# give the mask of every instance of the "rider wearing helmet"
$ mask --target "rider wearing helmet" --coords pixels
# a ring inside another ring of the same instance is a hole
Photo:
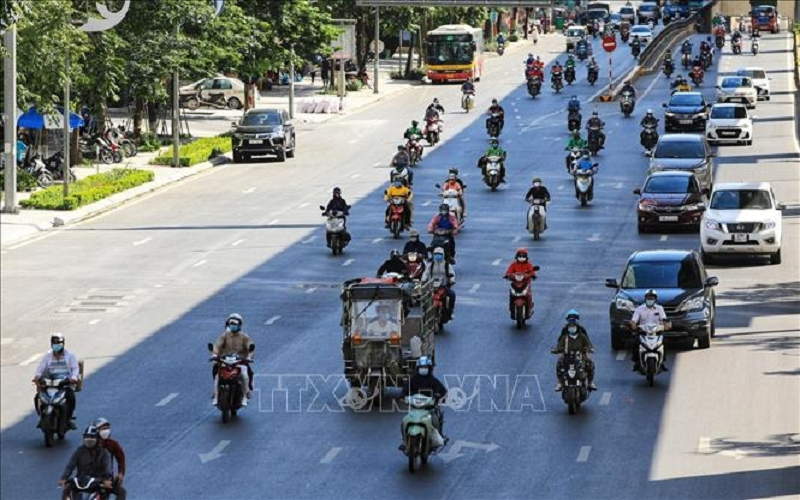
[[[251,360],[250,347],[252,343],[250,337],[242,331],[243,325],[243,319],[241,315],[237,313],[231,313],[225,321],[225,331],[220,336],[214,346],[212,354],[217,357],[221,357],[237,353],[242,360]],[[252,388],[252,370],[249,364],[247,364],[247,370],[241,370],[240,375],[243,391],[241,406],[247,406],[249,393]],[[217,374],[218,366],[215,362],[213,371],[214,379],[212,406],[217,406],[217,385],[218,381]]]
[[[426,118],[430,113],[435,113],[437,121],[440,117],[440,115],[445,113],[443,106],[439,102],[438,98],[434,98],[431,104],[427,107],[426,112]]]
[[[410,140],[413,136],[417,136],[417,138],[423,137],[423,133],[418,125],[418,121],[414,120],[411,125],[404,133],[404,139]],[[417,158],[421,160],[423,151],[422,145],[418,139],[416,147]]]
[[[578,99],[577,95],[573,95],[570,99],[568,103],[568,112],[577,112],[579,113],[581,109],[580,101]]]
[[[74,471],[76,477],[89,476],[101,480],[106,489],[112,489],[112,471],[110,454],[104,447],[99,444],[100,438],[98,431],[94,426],[89,426],[84,430],[82,443],[71,456],[59,479],[59,485],[63,490],[62,498],[67,499],[72,498],[73,483],[67,483]]]
[[[558,380],[555,390],[562,391],[564,370],[563,361],[563,353],[578,351],[583,353],[585,360],[585,364],[590,390],[596,390],[597,388],[593,381],[594,377],[595,367],[593,362],[590,357],[590,353],[594,351],[594,347],[588,336],[587,330],[579,324],[580,316],[579,311],[572,309],[566,313],[566,324],[562,329],[558,341],[557,346],[553,351],[560,354],[557,363],[557,376]]]
[[[468,77],[466,81],[462,84],[461,89],[462,94],[475,94],[475,88],[472,77]]]
[[[459,171],[455,168],[451,168],[448,174],[448,178],[442,186],[442,191],[443,193],[448,190],[453,190],[457,192],[462,214],[462,218],[466,218],[466,209],[463,190],[463,182],[459,179],[457,173]]]
[[[446,304],[448,315],[451,321],[455,318],[454,313],[454,309],[456,301],[456,294],[452,287],[456,282],[456,276],[451,262],[446,259],[445,250],[441,247],[435,247],[432,252],[432,259],[422,275],[422,282],[428,282],[434,280],[438,280],[445,289],[448,296],[448,300]]]
[[[325,214],[329,214],[334,211],[342,212],[345,215],[349,215],[349,208],[351,208],[343,198],[340,187],[334,187],[332,193],[332,199],[328,203],[325,210]]]
[[[453,236],[459,232],[459,224],[455,216],[450,213],[448,205],[443,203],[439,206],[437,214],[432,218],[427,227],[428,233],[433,234],[438,230],[443,230],[447,232],[445,236],[448,240],[450,261],[452,262],[456,254],[455,240]]]
[[[75,431],[76,427],[74,414],[76,403],[74,388],[81,376],[79,364],[76,357],[72,352],[65,349],[65,338],[62,333],[57,332],[51,335],[50,342],[51,348],[43,357],[37,367],[32,381],[37,384],[42,377],[47,374],[57,375],[68,378],[71,383],[65,387],[65,393],[67,417],[67,426]],[[35,396],[34,405],[38,412],[38,397]]]
[[[623,86],[620,91],[620,94],[629,93],[635,101],[636,97],[636,90],[628,79],[623,82]]]
[[[492,103],[488,110],[489,118],[486,119],[486,126],[488,131],[489,127],[492,118],[491,114],[497,113],[498,115],[499,133],[503,133],[502,132],[504,125],[504,109],[499,103],[497,99],[492,99]]]
[[[526,275],[527,279],[532,280],[536,280],[536,267],[528,260],[528,252],[526,248],[519,248],[516,252],[514,261],[512,261],[504,275],[504,279],[513,279],[513,275],[518,274]],[[531,287],[528,287],[527,304],[527,319],[530,319],[533,312],[532,292]],[[510,299],[509,304],[511,319],[515,319],[514,314],[514,302]]]
[[[400,160],[396,162],[393,158],[392,164],[393,168],[390,172],[390,182],[393,182],[397,178],[401,179],[405,186],[411,188],[413,185],[413,172],[408,165],[408,156],[403,146],[399,146],[404,149],[398,151],[394,158],[400,156]],[[401,155],[405,155],[405,161],[403,158]]]
[[[399,251],[395,249],[391,250],[389,258],[379,267],[375,277],[381,278],[387,273],[396,273],[405,276],[406,272],[406,267],[405,263],[402,259]]]
[[[593,111],[591,117],[587,120],[586,124],[586,128],[590,135],[592,129],[595,128],[598,134],[599,142],[600,149],[604,149],[604,147],[606,136],[603,130],[605,123],[600,119],[597,111]]]
[[[477,166],[481,169],[483,178],[485,181],[487,174],[486,168],[489,157],[494,156],[500,157],[500,168],[499,173],[500,179],[500,183],[505,183],[505,161],[507,154],[505,150],[499,146],[499,140],[496,138],[491,138],[489,147],[486,152],[485,155],[480,158]]]
[[[111,430],[111,423],[106,419],[101,417],[96,420],[93,425],[97,428],[100,440],[100,444],[109,452],[111,459],[111,467],[113,476],[114,464],[116,461],[118,472],[113,477],[113,486],[112,493],[116,496],[118,500],[125,500],[126,496],[126,491],[122,485],[126,471],[126,462],[124,450],[119,442],[110,438]]]
[[[447,438],[443,434],[443,414],[438,403],[445,400],[447,393],[447,389],[442,382],[433,375],[433,364],[431,360],[428,356],[421,356],[417,362],[415,373],[409,380],[408,385],[403,387],[402,398],[412,395],[421,394],[434,398],[437,402],[437,404],[431,413],[432,423],[440,435],[438,440],[434,435],[434,442],[438,442],[439,446],[443,446],[447,442]],[[399,446],[401,450],[405,450],[405,442]]]
[[[555,61],[555,62],[551,68],[551,75],[552,73],[551,81],[554,89],[555,87],[555,80],[562,77],[563,72],[563,68],[559,61]]]
[[[652,109],[648,109],[645,116],[641,119],[640,125],[643,129],[646,128],[657,128],[659,123],[659,118],[655,117]],[[644,141],[644,129],[640,135],[640,139],[643,145]]]
[[[529,67],[533,65],[536,61],[536,59],[533,53],[529,53],[526,60],[526,67]]]
[[[406,209],[403,213],[405,218],[404,225],[407,227],[413,225],[413,203],[412,205],[413,194],[409,187],[404,186],[401,179],[394,179],[390,187],[385,192],[385,201],[390,202],[394,198],[401,198],[405,200]],[[389,219],[390,207],[387,203],[387,207],[385,213],[385,222],[387,229],[389,226]]]
[[[572,134],[567,144],[566,149],[569,150],[577,149],[581,151],[587,149],[588,145],[587,141],[582,138],[580,134],[580,129],[575,129]]]
[[[425,259],[429,258],[428,257],[428,248],[425,243],[421,242],[419,238],[420,236],[419,231],[415,229],[411,229],[409,233],[409,241],[405,245],[403,249],[403,254],[406,255],[410,253],[415,253],[421,256]]]
[[[657,303],[658,297],[657,291],[653,289],[648,289],[645,293],[645,302],[637,307],[634,312],[629,324],[634,333],[635,333],[639,326],[668,323],[666,314],[662,306]],[[638,348],[638,334],[635,342],[632,343],[632,350],[631,352],[634,363],[633,371],[639,371],[641,368],[639,363]],[[663,370],[668,371],[666,365],[666,354],[665,352],[663,363]]]
[[[573,54],[569,54],[566,63],[566,69],[570,69],[574,70],[575,68],[575,62]]]
[[[535,199],[539,199],[543,200],[547,203],[551,201],[551,197],[549,191],[543,184],[540,178],[537,176],[532,179],[532,186],[527,193],[525,197],[525,201],[530,202]]]
[[[407,166],[410,162],[410,157],[408,152],[404,144],[398,144],[396,152],[392,159],[391,164],[396,170],[401,165]]]

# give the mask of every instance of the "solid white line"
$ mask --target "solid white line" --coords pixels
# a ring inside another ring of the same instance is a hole
[[[303,208],[309,205],[310,203],[308,202],[306,202],[301,204],[300,203],[299,208]]]
[[[592,448],[591,446],[582,446],[579,452],[576,462],[580,463],[587,462]]]
[[[153,238],[149,237],[144,239],[135,242],[134,241],[133,246],[139,246],[144,244],[150,241],[152,241]]]
[[[659,239],[661,241],[667,241],[668,239],[668,235],[661,235]]]
[[[469,291],[469,293],[476,293],[481,286],[481,284],[477,283],[475,284],[473,284]]]
[[[382,241],[383,238],[377,238],[373,240],[372,241],[373,245],[374,244],[379,242]]]
[[[502,261],[502,259],[497,259],[492,262],[493,267],[494,266],[499,266]]]
[[[180,394],[178,393],[171,393],[158,402],[155,406],[160,407],[166,406],[168,404],[173,400]]]
[[[234,247],[235,247],[239,245],[245,241],[244,239],[240,239],[240,240],[235,241],[230,245]]]
[[[431,202],[430,200],[425,202],[420,206],[426,207],[430,205],[431,205],[432,201]]]
[[[156,288],[163,288],[163,285],[161,284],[157,284],[153,286]]]
[[[276,315],[266,320],[268,321],[265,321],[264,325],[269,326],[273,325],[277,320],[281,318],[281,316],[280,315]]]
[[[5,345],[7,345],[12,343],[16,340],[14,338],[6,337],[2,337],[4,338],[0,338],[0,346]]]
[[[336,457],[341,451],[343,449],[340,447],[333,447],[325,456],[320,462],[320,464],[330,464]]]
[[[520,241],[521,241],[522,236],[521,238],[521,236],[516,236],[513,240],[514,243],[516,243]]]
[[[316,287],[312,287],[306,290],[307,295],[308,294],[314,293],[317,289]]]
[[[626,360],[628,355],[628,351],[624,350],[619,350],[617,351],[616,360],[618,361],[622,361]]]
[[[385,164],[382,162],[377,162],[373,164],[373,167],[381,166]]]
[[[711,439],[708,437],[699,437],[698,443],[698,447],[697,449],[698,453],[710,453],[712,452],[710,444],[711,444]]]
[[[599,405],[604,405],[604,406],[609,404],[611,399],[611,393],[609,392],[604,392],[601,398]]]
[[[564,189],[564,185],[559,185],[557,188],[557,190],[562,190]]]
[[[41,359],[44,353],[40,354],[36,354],[25,360],[20,363],[19,362],[19,366],[26,366]]]
[[[99,319],[93,319],[87,323],[90,325],[95,325],[101,322],[101,320]]]
[[[207,262],[206,258],[195,263],[192,267],[198,267],[203,265],[207,263]]]
[[[242,191],[244,195],[245,194],[248,194],[253,193],[256,189],[255,187],[251,187],[247,189]]]
[[[350,144],[356,144],[358,141],[358,139],[352,139],[347,142]]]
[[[344,267],[351,265],[354,261],[356,259],[348,259],[341,265]]]

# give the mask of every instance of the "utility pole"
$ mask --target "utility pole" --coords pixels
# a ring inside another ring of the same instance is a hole
[[[180,133],[179,118],[179,69],[177,63],[173,73],[173,90],[172,121],[173,143],[173,159],[172,166],[176,168],[180,167],[179,156]],[[177,43],[180,33],[180,23],[176,20],[175,29],[175,39]]]
[[[294,46],[293,44],[290,49],[289,75],[290,79],[289,86],[289,115],[290,119],[294,119],[294,108],[295,86],[295,68],[294,59],[295,55]]]
[[[379,59],[380,55],[379,46],[380,42],[379,41],[380,29],[379,25],[380,21],[379,7],[375,6],[375,36],[374,40],[375,46],[374,52],[373,85],[373,94],[379,94]]]
[[[17,78],[16,65],[16,24],[11,24],[5,30],[5,42],[6,56],[4,60],[4,98],[5,120],[5,179],[4,183],[5,195],[5,204],[3,212],[8,213],[18,213],[16,186],[17,182],[15,133],[17,120],[17,107],[16,82]]]
[[[71,59],[68,47],[65,63],[65,78],[64,101],[63,109],[64,129],[64,139],[63,162],[62,166],[63,170],[63,197],[66,199],[69,195],[69,188],[70,180],[69,175],[71,162],[70,157],[70,148],[71,144],[70,137],[70,122],[71,112],[70,108],[71,94],[71,81],[70,77]]]

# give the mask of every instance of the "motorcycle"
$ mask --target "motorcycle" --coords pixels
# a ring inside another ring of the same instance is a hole
[[[35,408],[39,418],[37,426],[43,433],[44,442],[46,447],[53,447],[55,435],[62,441],[69,429],[66,396],[66,391],[70,384],[68,376],[60,374],[46,374],[37,381],[37,395],[35,401]]]
[[[674,64],[670,63],[665,63],[663,66],[663,74],[668,78],[670,78],[674,71]]]
[[[527,230],[533,235],[533,239],[537,242],[540,238],[540,233],[546,229],[546,200],[540,199],[532,199],[527,215]]]
[[[595,67],[591,68],[589,68],[588,72],[587,79],[590,85],[594,85],[598,79],[599,74],[599,70]]]
[[[650,387],[654,386],[654,377],[663,371],[664,355],[664,340],[661,334],[664,328],[661,324],[648,324],[643,326],[641,331],[638,336],[639,346],[638,350],[640,373],[646,377]]]
[[[37,184],[41,187],[44,188],[51,186],[55,181],[53,173],[47,169],[46,165],[42,159],[40,154],[37,153],[31,157],[25,166],[25,170],[36,179]]]
[[[510,281],[510,289],[509,294],[510,308],[513,312],[514,320],[518,329],[522,329],[526,323],[534,315],[534,303],[531,299],[531,311],[528,310],[528,295],[533,293],[531,289],[532,281],[535,277],[525,273],[516,273],[511,276],[506,278]],[[538,270],[540,266],[534,266],[534,270]]]
[[[574,148],[570,150],[568,147],[564,149],[569,151],[569,152],[565,159],[566,166],[567,172],[571,175],[576,163],[581,157],[582,153],[579,148]]]
[[[54,180],[63,180],[63,155],[61,151],[59,151],[50,157],[44,160],[45,167],[52,175]],[[69,182],[72,183],[77,180],[74,170],[70,167],[69,172]]]
[[[394,239],[398,239],[405,229],[405,211],[407,207],[405,198],[395,197],[389,200],[390,207],[389,220],[389,230]]]
[[[81,137],[79,144],[80,144],[81,155],[85,158],[98,160],[105,164],[110,164],[117,161],[118,157],[114,153],[108,143],[104,140],[100,134],[92,134],[94,135]],[[121,161],[121,157],[119,157],[119,161]]]
[[[633,112],[635,107],[635,99],[632,93],[628,92],[623,92],[621,96],[620,103],[620,109],[622,113],[625,118],[629,118]]]
[[[422,394],[415,394],[407,398],[409,409],[408,413],[404,416],[401,427],[403,435],[403,445],[401,449],[408,459],[409,472],[413,474],[417,467],[417,460],[423,465],[427,464],[429,456],[441,450],[445,443],[443,438],[433,424],[432,414],[436,411],[436,399]]]
[[[597,156],[601,146],[600,141],[600,133],[602,129],[599,127],[590,127],[588,134],[588,148],[591,156]]]
[[[598,164],[594,163],[592,169],[581,169],[577,168],[573,169],[574,180],[577,192],[575,197],[580,200],[581,206],[584,207],[593,199],[593,177],[596,172]]]
[[[484,180],[486,184],[493,192],[496,191],[500,183],[500,171],[501,157],[494,155],[486,157],[486,176]]]
[[[579,111],[573,111],[569,111],[568,116],[568,129],[570,133],[576,130],[580,130],[581,127],[582,117]]]
[[[68,500],[107,500],[110,496],[111,492],[104,487],[102,479],[86,475],[70,478],[67,482],[71,485]]]
[[[579,45],[576,49],[576,55],[580,61],[585,61],[588,57],[588,50],[586,46],[587,45]]]
[[[541,82],[539,77],[529,77],[527,81],[527,89],[529,94],[532,98],[536,98],[541,91]]]
[[[444,283],[439,279],[433,279],[433,286],[432,303],[436,314],[435,317],[437,332],[443,331],[443,327],[451,320],[449,304],[449,299],[448,290]]]
[[[704,72],[701,66],[695,66],[692,70],[691,78],[694,85],[697,86],[701,85],[703,82]]]
[[[326,223],[326,238],[329,242],[329,247],[334,255],[341,254],[343,250],[349,243],[351,238],[346,229],[346,217],[343,212],[334,210],[329,213],[325,213],[325,207],[320,205],[320,210],[323,210],[322,216],[327,218]]]
[[[232,417],[236,417],[237,413],[242,407],[241,403],[244,392],[240,375],[242,370],[246,370],[250,360],[241,358],[238,354],[229,354],[221,356],[214,355],[208,360],[217,364],[218,370],[218,379],[217,386],[218,402],[217,406],[222,414],[222,419],[223,423],[229,423]],[[255,344],[250,344],[249,349],[250,354],[255,351]],[[213,352],[214,346],[210,342],[207,346],[209,351]]]
[[[497,52],[498,56],[502,56],[504,53],[505,46],[503,43],[499,43],[497,47]]]
[[[655,125],[646,125],[643,129],[640,142],[648,154],[650,153],[656,145],[658,141],[659,136]]]
[[[490,115],[490,119],[487,125],[487,132],[490,137],[499,137],[500,133],[500,113],[496,112],[492,112]]]
[[[623,27],[620,30],[621,41],[624,43],[628,43],[630,35],[630,32],[628,28]]]
[[[575,75],[575,71],[574,67],[567,67],[566,69],[565,67],[564,77],[565,81],[570,85],[574,82],[576,77]]]
[[[420,160],[419,154],[419,150],[421,147],[419,144],[420,136],[416,134],[412,134],[408,139],[406,143],[406,150],[409,156],[410,161],[409,162],[411,167],[415,167]]]
[[[442,198],[443,203],[449,205],[449,212],[455,217],[458,222],[459,226],[463,226],[464,222],[460,198],[458,192],[453,189],[448,189],[443,191],[440,195]],[[439,189],[441,189],[441,185],[437,184],[435,186]]]
[[[734,41],[732,41],[732,51],[734,55],[737,55],[741,54],[742,50],[742,42],[741,38]]]
[[[711,53],[712,52],[703,52],[705,53],[701,53],[701,58],[703,62],[704,69],[707,69],[712,66],[713,62],[713,57]]]
[[[631,53],[634,58],[638,59],[638,58],[641,53],[641,45],[637,45],[633,44],[635,45],[631,45]]]
[[[560,93],[563,89],[564,87],[562,77],[560,74],[554,74],[552,77],[552,87],[555,93]]]
[[[688,53],[683,52],[682,57],[682,65],[684,69],[688,69],[691,63],[691,55]]]
[[[579,351],[568,351],[563,354],[562,366],[563,371],[562,375],[563,385],[561,392],[563,401],[568,407],[569,414],[572,415],[580,411],[581,404],[587,400],[590,394],[587,371],[584,366],[583,354]],[[550,351],[555,354],[560,354],[556,348]]]
[[[759,43],[757,38],[752,39],[751,48],[751,52],[755,57],[759,52]]]
[[[104,138],[108,143],[112,143],[118,146],[121,150],[125,157],[131,157],[136,155],[138,151],[133,141],[126,137],[121,129],[116,129],[112,127],[108,127],[104,135]]]
[[[717,35],[715,38],[715,42],[716,46],[718,49],[722,49],[724,47],[725,41],[725,36],[723,35]]]
[[[474,108],[474,94],[475,96],[474,90],[470,92],[464,92],[462,96],[461,102],[461,106],[463,110],[467,113],[469,113],[469,110]]]
[[[441,123],[437,118],[433,117],[434,118],[427,118],[427,122],[425,128],[426,140],[430,145],[434,145],[439,142],[440,138],[441,128]]]
[[[445,259],[449,261],[452,265],[454,262],[453,260],[454,256],[453,249],[450,244],[450,238],[454,230],[448,229],[436,228],[433,233],[433,237],[429,249],[442,248],[445,254]]]

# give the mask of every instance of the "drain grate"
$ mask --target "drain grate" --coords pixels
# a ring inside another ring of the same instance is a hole
[[[113,289],[92,288],[86,292],[75,297],[67,304],[55,311],[61,313],[98,313],[115,312],[126,306],[136,298],[136,293],[141,294],[143,290],[125,289]]]

